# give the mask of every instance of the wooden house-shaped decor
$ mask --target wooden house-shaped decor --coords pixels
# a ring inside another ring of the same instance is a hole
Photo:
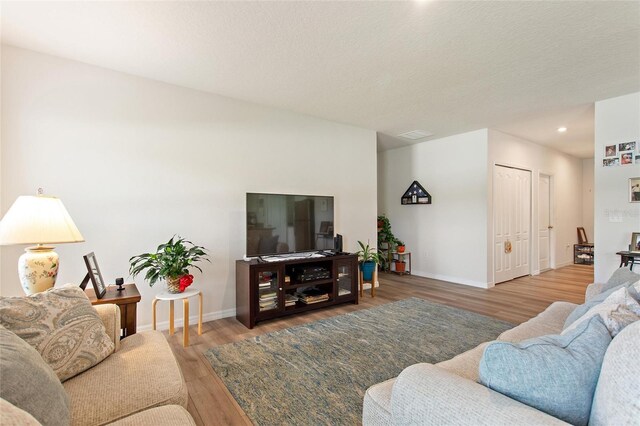
[[[431,196],[418,181],[414,181],[405,192],[401,199],[401,205],[426,204],[432,204],[432,198]]]

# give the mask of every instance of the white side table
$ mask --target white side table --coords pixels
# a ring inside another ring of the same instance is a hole
[[[159,300],[170,301],[169,331],[170,335],[174,335],[174,300],[183,300],[184,315],[183,342],[183,346],[186,347],[189,345],[189,298],[197,295],[199,299],[198,335],[202,335],[202,325],[203,297],[201,291],[197,289],[187,289],[181,293],[171,293],[166,290],[156,295],[152,303],[153,313],[153,330],[156,330],[156,305]]]

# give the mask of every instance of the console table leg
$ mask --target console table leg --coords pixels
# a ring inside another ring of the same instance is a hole
[[[183,336],[183,346],[186,347],[189,345],[189,303],[188,299],[184,299],[183,302],[184,317]]]
[[[172,335],[173,335],[175,331],[174,326],[174,302],[172,299],[170,302],[169,325],[169,334]]]

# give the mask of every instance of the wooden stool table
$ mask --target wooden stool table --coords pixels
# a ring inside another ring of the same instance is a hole
[[[174,335],[174,300],[183,300],[183,314],[184,318],[183,335],[183,346],[186,347],[189,345],[189,298],[197,295],[199,299],[198,335],[202,335],[202,325],[203,297],[201,291],[197,289],[187,289],[181,293],[171,293],[166,290],[156,295],[152,303],[153,313],[153,330],[156,330],[156,305],[159,300],[170,301],[169,331],[170,335]]]
[[[371,298],[375,297],[375,285],[378,280],[378,266],[376,263],[376,266],[374,270],[372,275],[372,279],[370,281],[366,280],[364,280],[364,275],[362,270],[359,271],[359,284],[360,298],[362,298],[364,293],[364,284],[370,282],[371,284]]]

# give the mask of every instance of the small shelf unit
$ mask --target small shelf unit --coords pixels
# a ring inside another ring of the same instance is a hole
[[[400,275],[411,274],[411,252],[407,251],[401,253],[396,251],[391,251],[391,267],[390,271]],[[404,270],[402,271],[397,270],[397,266],[396,262],[401,262],[402,260],[405,264]]]
[[[584,243],[582,244],[574,244],[574,264],[582,264],[593,265],[594,261],[594,243]]]

